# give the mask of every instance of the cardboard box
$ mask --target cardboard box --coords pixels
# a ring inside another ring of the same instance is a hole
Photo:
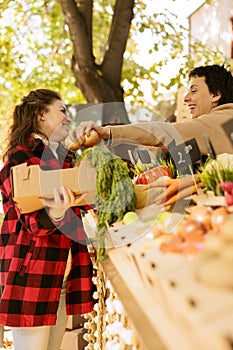
[[[53,191],[54,187],[60,190],[62,186],[69,188],[78,196],[85,193],[85,197],[80,201],[79,205],[93,204],[96,191],[96,172],[95,168],[89,165],[88,161],[83,160],[80,165],[73,168],[53,170],[46,171],[41,169],[39,165],[33,165],[29,166],[25,163],[15,166],[11,168],[11,175],[13,199],[15,200],[22,213],[29,213],[43,208],[44,206],[40,197],[53,198]]]

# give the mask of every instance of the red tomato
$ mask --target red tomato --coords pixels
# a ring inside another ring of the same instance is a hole
[[[136,184],[146,184],[151,183],[163,176],[173,177],[171,171],[167,166],[161,165],[154,168],[147,170],[144,172],[138,175],[136,182]]]

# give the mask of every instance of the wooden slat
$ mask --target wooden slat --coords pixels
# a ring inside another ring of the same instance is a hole
[[[152,324],[147,317],[145,310],[145,304],[143,300],[139,305],[132,292],[132,289],[136,290],[141,289],[137,279],[133,278],[132,274],[128,276],[128,279],[131,283],[131,288],[127,285],[118,270],[110,259],[111,258],[107,258],[102,264],[105,272],[109,278],[112,285],[114,289],[122,303],[126,312],[134,327],[137,332],[138,337],[143,350],[165,350],[166,348],[164,344],[154,329]],[[120,259],[122,264],[122,258],[120,255],[119,258]],[[127,260],[124,262],[128,263]]]
[[[214,335],[211,329],[203,326],[203,316],[198,318],[194,311],[193,316],[191,315],[189,305],[182,300],[182,293],[169,287],[169,279],[158,278],[155,285],[150,288],[144,279],[143,271],[139,265],[137,259],[133,260],[126,247],[124,248],[112,249],[108,250],[108,257],[103,263],[104,270],[123,305],[134,327],[143,346],[143,350],[162,350],[166,349],[171,350],[197,350],[229,350],[232,348],[216,329]],[[179,270],[182,271],[179,264]],[[185,285],[185,280],[182,284]]]

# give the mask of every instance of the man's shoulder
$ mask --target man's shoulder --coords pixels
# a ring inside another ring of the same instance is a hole
[[[218,118],[220,120],[224,119],[225,120],[232,119],[233,117],[233,103],[226,103],[228,104],[223,104],[216,107],[211,110],[208,114],[204,114],[197,118],[197,120],[202,121],[213,120],[213,118],[215,118],[217,122]]]
[[[227,111],[231,110],[233,113],[233,103],[225,103],[227,104],[223,104],[218,106],[214,108],[213,109],[210,113],[213,113],[221,111]]]

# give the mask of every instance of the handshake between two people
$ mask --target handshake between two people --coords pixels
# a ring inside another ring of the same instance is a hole
[[[83,146],[87,147],[91,147],[95,145],[101,140],[105,140],[110,138],[110,128],[106,126],[106,127],[99,126],[92,121],[89,121],[85,122],[81,122],[78,127],[77,127],[70,132],[69,136],[65,139],[65,144],[67,148],[73,151],[77,151],[79,149]]]

